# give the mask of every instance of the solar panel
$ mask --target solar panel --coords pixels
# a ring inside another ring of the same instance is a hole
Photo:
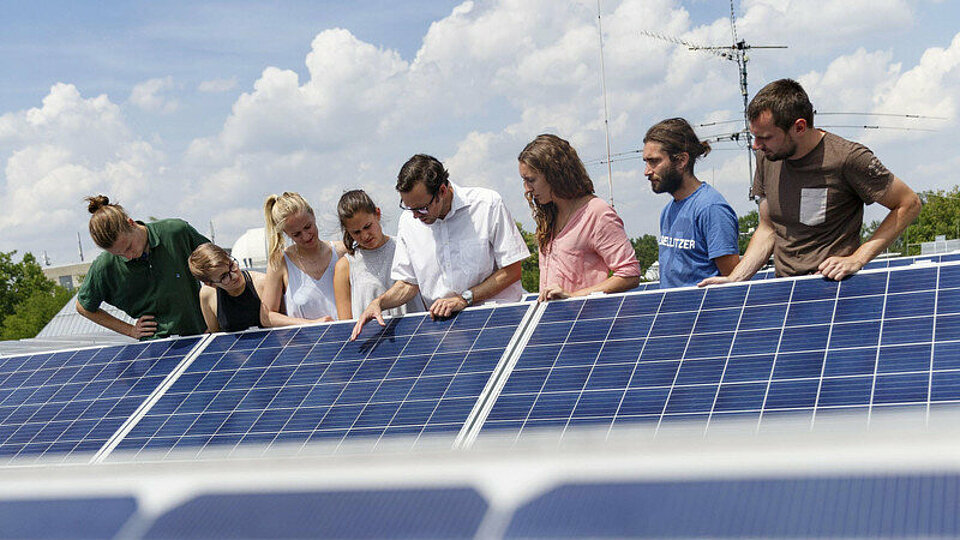
[[[688,288],[549,302],[543,308],[482,426],[484,431],[546,427],[563,429],[577,425],[613,426],[617,424],[643,422],[659,427],[663,422],[682,419],[703,421],[708,428],[711,420],[734,416],[755,418],[759,426],[765,417],[790,414],[815,420],[818,415],[839,411],[862,414],[867,421],[875,411],[893,407],[914,407],[924,414],[939,405],[960,402],[960,265],[949,265],[862,272],[840,283],[816,277],[756,281],[704,289]]]
[[[647,282],[642,282],[636,287],[627,292],[640,292],[653,289],[659,289],[660,286],[659,281],[651,281]],[[537,301],[539,294],[537,293],[528,293],[523,296],[522,301],[526,302],[529,301]]]
[[[217,493],[198,496],[159,516],[142,537],[148,539],[199,538],[474,538],[488,508],[486,501],[476,490],[468,487],[447,487],[443,488],[371,489],[354,489],[342,491],[316,491],[236,493]]]
[[[116,447],[129,454],[153,451],[162,457],[171,452],[225,451],[244,445],[267,445],[315,442],[339,443],[347,439],[364,438],[378,443],[381,438],[396,435],[419,436],[429,434],[455,435],[462,429],[531,304],[471,308],[448,320],[433,320],[424,313],[389,320],[385,329],[369,323],[356,342],[347,341],[354,323],[346,322],[304,327],[216,335],[169,389]]]
[[[0,464],[16,460],[21,463],[42,457],[46,461],[93,454],[98,451],[199,342],[201,338],[193,337],[100,348],[82,349],[0,358]]]
[[[78,497],[72,494],[70,497],[0,500],[0,539],[20,539],[65,538],[82,539],[115,538],[125,525],[135,514],[138,506],[135,498],[130,496],[108,496]]]
[[[729,478],[691,481],[599,482],[565,484],[527,502],[515,512],[503,538],[955,538],[960,532],[960,522],[955,511],[960,478],[956,475],[892,474],[872,476],[846,476],[788,477],[753,479]]]

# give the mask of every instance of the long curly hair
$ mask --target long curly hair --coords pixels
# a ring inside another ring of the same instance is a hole
[[[575,149],[565,140],[553,134],[541,134],[525,146],[518,157],[518,161],[543,174],[552,191],[553,196],[565,199],[574,199],[595,193],[593,183]],[[528,193],[526,197],[531,208],[536,225],[536,238],[541,252],[546,252],[558,232],[557,227],[558,210],[553,202],[542,205],[537,203]]]

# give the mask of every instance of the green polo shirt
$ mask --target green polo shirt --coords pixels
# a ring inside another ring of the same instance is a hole
[[[203,333],[206,327],[201,311],[198,296],[200,285],[188,269],[188,257],[197,246],[209,241],[185,221],[178,219],[166,219],[150,223],[137,222],[147,227],[149,252],[146,257],[129,261],[107,252],[101,253],[92,264],[78,292],[78,301],[88,311],[97,311],[102,302],[107,302],[136,319],[143,315],[153,315],[157,323],[155,338],[177,335],[185,336]]]

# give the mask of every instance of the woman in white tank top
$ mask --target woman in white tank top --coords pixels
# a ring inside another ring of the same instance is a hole
[[[333,284],[333,277],[335,265],[343,250],[343,246],[320,240],[313,210],[299,194],[285,191],[281,196],[273,195],[267,198],[264,209],[267,235],[269,242],[268,267],[265,291],[262,296],[263,303],[271,313],[279,313],[281,309],[281,298],[288,316],[318,321],[333,321],[337,315]],[[284,234],[293,241],[293,245],[284,249]]]

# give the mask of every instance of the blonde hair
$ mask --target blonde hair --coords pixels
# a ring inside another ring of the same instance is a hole
[[[122,207],[117,204],[110,204],[108,196],[100,195],[87,197],[83,200],[88,201],[88,210],[92,215],[89,222],[89,232],[96,245],[103,249],[108,249],[112,247],[120,235],[133,231],[135,226],[130,223],[130,218]]]
[[[291,216],[305,212],[315,217],[314,211],[306,201],[296,192],[285,192],[280,195],[271,195],[267,197],[264,206],[266,236],[268,240],[268,260],[271,267],[278,267],[282,260],[284,247],[283,230],[286,220]]]
[[[188,265],[193,276],[200,280],[206,280],[208,272],[220,265],[226,264],[228,266],[232,265],[232,260],[227,252],[221,247],[209,242],[198,245],[188,258]]]

